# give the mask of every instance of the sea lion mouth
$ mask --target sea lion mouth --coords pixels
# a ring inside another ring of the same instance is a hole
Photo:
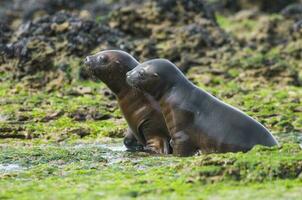
[[[96,82],[100,81],[98,77],[96,76],[96,72],[93,66],[92,65],[87,63],[86,59],[85,59],[83,68],[87,74],[88,76],[91,80]]]
[[[129,75],[128,76],[128,72],[127,74],[126,81],[128,85],[130,85],[132,87],[136,88],[138,84],[136,80],[134,79],[136,78],[134,78]]]
[[[140,86],[138,81],[131,80],[127,80],[127,84],[131,86],[132,87],[134,91],[139,92],[143,91],[142,90],[142,88]]]

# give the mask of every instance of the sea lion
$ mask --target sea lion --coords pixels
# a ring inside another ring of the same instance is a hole
[[[119,50],[105,50],[107,51],[102,51],[94,55],[86,57],[84,64],[87,66],[89,72],[93,75],[93,77],[100,80],[106,84],[112,92],[116,95],[119,106],[129,126],[124,141],[125,146],[131,149],[139,148],[139,146],[132,136],[134,136],[138,142],[144,146],[146,150],[162,154],[168,154],[172,152],[169,144],[170,138],[162,113],[161,113],[159,104],[148,94],[144,92],[135,90],[126,83],[126,73],[139,64],[137,60],[127,53]]]
[[[200,150],[207,153],[218,152],[236,152],[240,151],[245,152],[249,150],[256,145],[272,146],[277,144],[277,142],[268,130],[262,125],[243,112],[221,101],[205,91],[193,85],[175,65],[169,61],[164,59],[155,59],[140,64],[135,68],[127,73],[127,81],[129,85],[140,90],[148,93],[156,99],[159,103],[171,136],[171,144],[174,154],[182,156],[186,156],[191,155]]]

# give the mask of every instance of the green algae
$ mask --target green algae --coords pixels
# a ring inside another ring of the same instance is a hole
[[[71,199],[75,198],[88,199],[100,198],[105,199],[131,199],[135,198],[154,199],[209,199],[213,198],[222,199],[231,199],[235,197],[245,199],[252,197],[259,199],[266,197],[280,199],[287,198],[298,199],[301,191],[302,182],[301,177],[302,152],[300,146],[287,144],[282,147],[271,148],[257,147],[247,153],[235,153],[202,155],[189,158],[183,158],[168,156],[152,156],[147,154],[118,151],[110,151],[106,146],[95,143],[55,145],[47,144],[29,145],[25,143],[17,145],[1,145],[2,151],[0,158],[0,164],[11,163],[19,163],[24,169],[20,171],[1,174],[0,185],[0,198],[6,198],[37,199],[41,198],[50,199],[56,198],[63,199]],[[121,158],[112,163],[111,159]],[[108,153],[113,155],[108,158]],[[256,190],[260,193],[255,194]]]
[[[31,91],[26,88],[18,89],[11,89],[16,87],[12,84],[3,84],[1,88],[1,102],[0,107],[1,111],[1,115],[6,116],[6,120],[0,122],[1,128],[21,127],[24,131],[24,134],[31,135],[31,137],[39,137],[57,140],[63,140],[73,135],[73,130],[82,129],[87,129],[89,137],[122,137],[126,127],[126,123],[120,120],[121,118],[121,114],[117,106],[117,104],[102,95],[101,89],[105,86],[102,84],[98,84],[90,82],[81,82],[65,86],[59,91],[50,93],[46,91]],[[96,113],[109,117],[98,119],[88,119],[83,121],[73,118],[72,114],[77,114],[77,111],[83,107],[94,108]],[[87,94],[75,93],[79,87],[84,88],[88,91]],[[0,135],[7,134],[0,130]],[[74,94],[70,95],[68,94],[73,92]]]
[[[259,146],[254,148],[247,153],[243,153],[213,154],[206,156],[194,158],[189,165],[191,168],[195,168],[198,173],[194,177],[199,181],[209,181],[209,177],[211,181],[234,180],[245,182],[262,182],[266,180],[283,179],[295,179],[302,173],[302,153],[300,145],[292,145],[286,144],[281,147],[268,148]],[[184,166],[184,169],[191,169],[189,167]]]
[[[239,108],[265,125],[277,138],[282,146],[273,148],[257,147],[247,153],[234,153],[201,155],[188,158],[150,155],[144,152],[136,153],[106,148],[112,144],[112,138],[121,138],[126,129],[126,125],[116,101],[103,94],[105,84],[77,80],[82,57],[68,56],[65,51],[53,57],[53,67],[64,72],[63,76],[59,73],[39,72],[20,81],[8,79],[12,74],[8,72],[0,72],[0,138],[21,138],[0,140],[0,199],[180,199],[300,199],[302,191],[302,157],[300,145],[302,141],[302,98],[301,38],[288,33],[293,22],[283,19],[280,15],[254,17],[250,12],[246,15],[228,16],[217,15],[217,24],[241,44],[227,45],[211,51],[205,43],[211,41],[219,47],[223,42],[220,32],[208,41],[199,36],[200,30],[212,33],[220,30],[206,22],[194,23],[191,28],[178,21],[163,20],[164,29],[153,23],[160,13],[149,13],[147,6],[144,10],[136,9],[133,21],[126,16],[119,25],[124,26],[124,21],[129,23],[125,28],[136,31],[135,37],[145,31],[152,32],[152,39],[130,38],[136,39],[132,50],[145,60],[154,57],[165,57],[184,67],[194,61],[187,75],[195,84],[228,103]],[[110,115],[110,118],[99,120],[88,118],[80,120],[75,117],[85,107],[94,109],[104,115]],[[1,167],[5,167],[12,164],[21,167],[15,171],[1,171]],[[268,33],[268,28],[272,25],[277,28],[284,27],[280,32],[273,29],[274,34]],[[34,60],[45,59],[47,54],[32,55]],[[135,19],[144,13],[142,21],[147,20],[150,27],[146,28],[146,24]],[[38,84],[48,77],[51,81],[42,87]],[[66,43],[55,43],[56,49],[65,48]],[[275,45],[274,41],[285,38],[287,42]],[[120,15],[133,15],[125,9]],[[122,146],[122,141],[117,139],[117,145]],[[93,51],[103,49],[103,44]],[[107,17],[114,22],[115,18]],[[198,29],[199,25],[206,29]],[[52,54],[52,48],[47,52]]]

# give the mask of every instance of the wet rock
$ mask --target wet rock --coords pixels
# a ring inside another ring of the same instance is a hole
[[[59,111],[53,113],[46,116],[39,120],[39,121],[44,122],[49,122],[49,121],[57,119],[64,114],[64,111],[63,110],[59,110]]]
[[[117,27],[121,30],[128,34],[138,36],[142,36],[146,37],[152,33],[152,26],[162,24],[189,24],[193,22],[195,18],[203,18],[208,20],[215,24],[216,24],[216,20],[214,14],[210,8],[202,1],[197,0],[189,1],[184,0],[178,1],[169,0],[161,1],[153,0],[142,4],[123,7],[116,11],[112,14],[110,22],[112,27]]]
[[[26,135],[22,134],[17,134],[3,133],[5,134],[0,134],[0,138],[3,139],[11,138],[22,139],[26,139],[27,138]]]
[[[102,94],[110,100],[116,100],[116,97],[112,91],[106,88],[106,89],[101,90]]]
[[[300,32],[301,34],[302,30],[302,19],[298,21],[293,25],[293,31],[296,32]]]
[[[156,45],[158,54],[162,57],[169,58],[171,61],[176,63],[181,69],[181,70],[186,72],[190,67],[200,63],[206,52],[210,49],[214,49],[225,44],[227,40],[227,36],[222,33],[220,29],[214,26],[208,21],[201,20],[197,22],[189,25],[174,28],[166,29],[165,32],[160,33],[157,35],[161,35],[165,34],[167,37],[164,42],[158,42],[157,47]],[[175,37],[168,37],[172,32]]]
[[[91,95],[95,92],[92,88],[88,87],[83,87],[79,86],[79,87],[72,88],[71,90],[67,91],[67,95],[76,96]]]
[[[69,77],[69,72],[65,72],[61,61],[71,56],[77,57],[81,57],[85,55],[97,45],[101,44],[106,48],[119,47],[123,43],[122,38],[122,33],[103,24],[100,24],[92,20],[82,19],[75,15],[65,12],[59,12],[51,16],[47,15],[25,23],[20,26],[13,36],[12,42],[8,44],[4,47],[4,59],[14,73],[13,78],[22,79],[24,76],[33,75],[37,76],[39,72],[41,76],[46,77],[46,84],[54,78],[48,76],[50,71],[56,73],[58,76],[59,71],[64,71],[67,77],[62,80],[67,81],[71,78],[78,78],[76,77]],[[80,67],[80,63],[79,63],[70,69],[76,71]]]
[[[68,72],[64,72],[59,69],[59,70],[48,73],[47,74],[45,78],[46,78],[46,81],[44,81],[44,85],[46,85],[46,88],[45,88],[47,92],[51,92],[60,89],[64,84],[65,83],[70,83],[72,78],[70,77]],[[38,88],[40,86],[39,83],[43,83],[43,81],[39,81],[39,82],[37,85]],[[33,88],[32,84],[30,87]]]
[[[4,64],[4,54],[6,47],[7,42],[10,40],[11,34],[11,30],[7,25],[6,23],[0,21],[0,64]]]
[[[10,27],[5,23],[4,22],[0,22],[0,44],[4,44],[8,42],[10,38],[11,34],[11,30],[12,31]]]
[[[118,109],[118,103],[116,101],[112,101],[105,104],[105,110],[109,112],[113,112]]]
[[[3,127],[0,127],[0,138],[3,139],[9,138],[24,139],[30,139],[39,137],[40,136],[34,133],[29,132],[25,127],[18,125],[7,125]]]
[[[1,133],[5,133],[14,132],[24,131],[25,129],[23,127],[19,126],[13,126],[7,127],[8,126],[4,127],[1,127],[0,130]]]
[[[30,107],[21,107],[20,109],[19,107],[19,112],[25,112],[32,111],[32,108]]]
[[[5,52],[9,61],[9,64],[11,64],[15,72],[14,77],[21,78],[26,75],[31,75],[36,73],[41,70],[45,71],[49,71],[53,66],[53,61],[52,57],[55,55],[55,51],[50,41],[46,37],[40,36],[42,37],[30,38],[26,38],[10,44],[6,46],[6,50]]]
[[[299,2],[299,0],[215,0],[210,2],[210,3],[213,8],[214,9],[219,11],[224,10],[234,12],[245,9],[256,9],[263,12],[275,13],[280,11],[286,7],[287,6],[294,3]]]
[[[76,111],[76,112],[69,114],[69,117],[72,118],[76,121],[85,121],[86,119],[86,114],[81,112]]]
[[[271,18],[263,17],[258,20],[261,20],[261,25],[255,31],[253,36],[255,40],[261,42],[265,42],[270,45],[273,46],[287,42],[289,38],[288,37],[292,23],[289,21],[285,21],[280,18]]]
[[[161,1],[134,1],[122,0],[115,3],[102,3],[94,1],[86,1],[74,3],[63,1],[53,1],[44,0],[28,9],[24,7],[25,1],[19,5],[21,11],[28,11],[28,17],[24,17],[25,21],[15,32],[9,43],[5,47],[5,54],[4,59],[12,72],[12,78],[20,80],[26,78],[28,87],[39,88],[47,85],[47,91],[52,91],[57,89],[66,82],[71,82],[72,79],[78,79],[73,74],[79,74],[80,78],[85,79],[89,77],[83,69],[79,69],[82,63],[78,61],[71,64],[66,59],[74,60],[74,57],[81,58],[93,51],[116,48],[125,50],[143,60],[159,57],[166,57],[180,66],[184,66],[183,72],[196,63],[194,60],[203,56],[205,51],[210,48],[216,48],[228,42],[228,37],[218,26],[213,12],[204,1],[195,0],[191,1],[173,1],[169,0]],[[99,12],[103,9],[116,8],[112,14],[108,15],[108,19],[98,22],[89,19],[89,13],[85,14],[83,9],[89,9],[89,5],[96,5],[101,4]],[[54,12],[64,7],[67,10],[71,9],[77,12]],[[37,10],[42,10],[45,14],[34,16]],[[30,6],[33,1],[26,1]]]
[[[247,182],[257,181],[261,182],[266,180],[279,179],[297,178],[302,171],[301,160],[297,159],[292,160],[292,162],[288,163],[288,158],[292,154],[298,157],[301,157],[301,150],[298,144],[293,145],[286,145],[282,147],[272,148],[262,147],[258,146],[246,154],[239,153],[235,154],[224,154],[216,155],[212,154],[211,156],[203,155],[196,157],[190,166],[185,166],[184,169],[192,167],[198,167],[195,176],[188,177],[187,182],[193,182],[197,181],[205,183],[211,183],[224,180],[234,180],[238,181],[243,180]],[[273,159],[274,165],[268,165]],[[282,159],[279,157],[282,153]],[[276,159],[272,158],[276,155]]]
[[[113,130],[106,133],[105,136],[112,138],[122,138],[124,137],[125,129],[121,128],[118,129],[114,130]]]
[[[302,20],[302,3],[298,3],[296,4],[292,4],[284,8],[281,12],[281,14],[285,16],[285,17],[292,18],[298,20]]]
[[[13,1],[9,0],[4,0],[0,1],[0,20],[1,24],[2,22],[8,25],[10,24],[8,23],[11,23],[13,19],[17,18],[18,16],[17,12],[13,12]]]
[[[131,51],[134,51],[134,55],[138,55],[141,60],[151,59],[157,57],[164,57],[181,66],[185,66],[183,72],[195,64],[193,60],[202,57],[205,50],[212,48],[216,48],[229,42],[227,34],[217,25],[214,14],[204,1],[173,1],[169,0],[161,1],[152,1],[137,5],[132,5],[124,7],[112,13],[109,23],[111,27],[121,30],[136,40],[131,45]]]
[[[78,129],[74,129],[69,132],[76,135],[77,135],[81,138],[85,137],[86,136],[90,135],[90,130],[82,128],[76,128]]]
[[[256,2],[259,6],[259,8],[261,11],[268,12],[278,12],[287,6],[294,3],[300,1],[298,0],[266,0],[267,1],[258,0]],[[255,3],[255,1],[251,0],[245,0],[247,1],[251,4]]]
[[[81,138],[88,136],[91,132],[89,128],[77,127],[79,128],[67,128],[62,131],[59,133],[53,134],[55,135],[50,138],[54,138],[56,142],[61,142],[66,140],[70,137],[73,136],[77,136]]]
[[[81,108],[68,114],[68,116],[76,121],[96,120],[106,120],[111,118],[112,116],[108,114],[104,113],[102,113],[99,111],[98,110],[100,109],[94,108],[82,107],[84,108]]]
[[[53,14],[58,11],[63,10],[75,10],[79,9],[86,3],[92,2],[94,0],[80,0],[76,1],[62,0],[41,0],[37,1],[33,0],[17,0],[11,1],[3,0],[6,1],[7,7],[12,11],[18,14],[18,17],[22,18],[25,21],[30,20],[36,17],[47,14]]]
[[[22,122],[30,120],[30,117],[26,115],[20,114],[18,114],[16,118],[16,120]]]
[[[17,38],[20,39],[26,37],[26,38],[42,36],[46,36],[54,43],[56,51],[65,50],[70,54],[80,56],[84,55],[99,43],[104,42],[109,44],[111,43],[113,44],[122,34],[117,31],[110,28],[105,25],[99,24],[92,20],[82,19],[75,15],[71,14],[67,12],[59,12],[55,14],[50,16],[44,16],[34,21],[30,21],[21,26],[17,32]]]

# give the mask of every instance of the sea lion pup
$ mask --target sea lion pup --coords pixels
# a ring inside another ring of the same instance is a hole
[[[236,152],[241,151],[246,152],[256,145],[272,146],[277,144],[277,142],[267,129],[262,125],[241,111],[219,100],[210,94],[192,84],[176,66],[168,60],[162,59],[155,59],[143,63],[139,65],[134,69],[127,73],[127,80],[128,84],[152,95],[159,103],[171,136],[171,146],[175,155],[186,156],[194,154],[198,150],[208,153],[215,152]]]
[[[162,113],[161,113],[159,104],[148,94],[144,92],[136,90],[129,86],[126,82],[126,73],[139,64],[137,60],[127,53],[119,50],[105,50],[107,51],[102,51],[94,55],[86,57],[85,62],[89,72],[97,79],[98,79],[105,83],[116,96],[118,101],[119,106],[129,126],[124,141],[125,146],[132,150],[140,147],[135,140],[135,137],[138,142],[144,146],[146,150],[162,154],[168,154],[172,152],[169,144],[170,138]]]

